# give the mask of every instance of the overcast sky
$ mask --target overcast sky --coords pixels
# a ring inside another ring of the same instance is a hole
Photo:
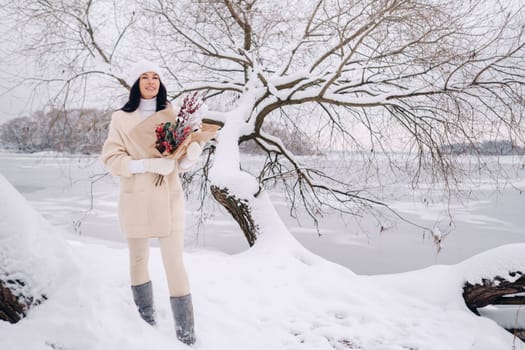
[[[12,118],[28,113],[31,107],[35,105],[35,101],[31,96],[31,88],[20,85],[20,78],[29,75],[28,69],[32,66],[28,59],[21,55],[13,55],[12,53],[16,48],[20,46],[20,32],[15,32],[16,26],[11,23],[4,13],[0,13],[1,18],[0,23],[0,112],[0,123]]]
[[[20,86],[16,87],[11,75],[7,72],[17,69],[14,67],[10,67],[2,65],[2,69],[0,72],[0,80],[2,81],[0,93],[0,107],[1,105],[0,124],[12,118],[22,115],[27,114],[34,103],[34,99],[32,99],[28,87]]]

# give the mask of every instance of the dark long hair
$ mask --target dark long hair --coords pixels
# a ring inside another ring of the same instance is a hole
[[[121,109],[126,112],[134,112],[139,106],[141,97],[139,85],[139,78],[132,86],[130,90],[129,98],[127,102]],[[167,91],[165,87],[161,81],[160,81],[159,91],[156,97],[156,111],[162,110],[166,108],[167,102]]]

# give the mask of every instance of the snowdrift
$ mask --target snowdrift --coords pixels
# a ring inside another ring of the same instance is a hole
[[[525,270],[525,244],[506,246],[487,252],[454,266],[434,266],[423,270],[394,275],[374,276],[359,276],[348,270],[301,249],[272,249],[270,244],[235,255],[199,250],[185,255],[193,293],[198,341],[194,348],[203,350],[262,349],[319,350],[330,349],[403,350],[506,350],[525,349],[524,344],[491,320],[475,315],[467,309],[461,297],[461,289],[465,281],[507,272],[513,269]],[[151,248],[150,266],[159,321],[158,327],[151,327],[139,318],[132,300],[129,284],[126,247],[112,247],[75,240],[64,242],[54,234],[56,230],[42,219],[4,178],[0,176],[0,192],[3,198],[0,208],[0,254],[2,275],[11,274],[24,279],[33,294],[45,293],[49,299],[29,310],[27,317],[15,324],[0,321],[0,348],[4,350],[25,349],[39,350],[60,349],[66,350],[119,349],[188,349],[176,340],[170,311],[168,290],[158,249]],[[277,245],[278,239],[274,235],[272,242]]]
[[[2,199],[0,203],[0,280],[10,282],[10,289],[14,295],[20,298],[24,296],[29,303],[37,303],[59,286],[65,274],[71,275],[76,268],[73,262],[69,247],[58,234],[57,229],[52,226],[37,212],[27,202],[9,182],[0,173],[0,195]]]

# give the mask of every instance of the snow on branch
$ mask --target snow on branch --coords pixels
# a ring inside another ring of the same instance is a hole
[[[267,153],[267,161],[259,176],[259,182],[263,184],[270,181],[282,181],[291,201],[291,211],[295,210],[298,200],[300,201],[312,220],[317,225],[319,216],[323,213],[322,207],[336,210],[340,212],[355,215],[357,212],[357,208],[378,206],[386,209],[403,221],[413,224],[427,230],[428,228],[420,226],[406,219],[382,201],[374,199],[372,195],[364,190],[353,189],[344,181],[339,180],[317,169],[310,167],[305,167],[297,157],[283,145],[282,140],[259,130],[255,135],[254,139]],[[291,169],[285,164],[291,164]],[[285,162],[279,158],[284,158]]]

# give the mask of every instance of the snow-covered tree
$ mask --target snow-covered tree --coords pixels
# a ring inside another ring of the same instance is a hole
[[[2,3],[2,17],[14,46],[13,57],[25,57],[36,64],[27,68],[25,85],[50,91],[50,106],[66,108],[82,106],[85,100],[114,105],[116,98],[126,95],[125,71],[129,63],[144,56],[161,61],[172,77],[167,82],[174,97],[197,90],[205,92],[209,108],[208,121],[223,126],[206,172],[214,197],[230,211],[241,227],[250,245],[273,253],[283,251],[304,269],[313,262],[293,241],[273,207],[264,188],[280,180],[293,206],[302,202],[314,219],[328,208],[356,215],[369,208],[387,207],[375,193],[349,179],[349,170],[367,176],[375,170],[381,176],[405,171],[416,182],[425,175],[453,189],[461,168],[454,155],[443,150],[457,143],[476,145],[480,139],[509,139],[513,143],[523,143],[524,30],[523,21],[524,9],[519,1],[497,2],[448,0],[319,0],[315,1],[201,0],[122,2],[107,0],[15,0]],[[19,218],[29,210],[13,188],[0,178],[0,189],[16,203],[0,206],[0,216],[13,221],[0,230],[0,256],[5,257],[0,274],[0,290],[9,292],[9,301],[0,303],[3,310],[15,311],[9,321],[16,322],[30,306],[46,299],[56,288],[64,266],[75,265],[59,240],[49,240],[41,233],[54,230],[41,224],[41,219]],[[492,287],[511,287],[505,293],[523,293],[522,255],[513,247],[460,267],[449,288],[454,294],[463,286],[467,303],[474,311],[504,294]],[[268,127],[271,121],[316,140],[320,149],[360,151],[366,170],[349,168],[339,177],[324,173],[320,167],[305,165]],[[239,144],[253,140],[268,156],[256,175],[242,170]],[[398,282],[403,289],[426,279],[428,272],[423,275]],[[479,278],[478,267],[495,267],[479,279],[469,277],[471,269]],[[391,156],[391,150],[404,152],[404,159]],[[378,168],[386,157],[391,169]],[[490,298],[475,298],[480,289]],[[427,295],[428,284],[422,290],[418,295]],[[90,302],[105,299],[88,297]],[[437,287],[445,283],[431,280]],[[65,256],[60,261],[50,256]]]
[[[356,151],[362,155],[367,170],[360,176],[368,176],[375,171],[381,177],[380,163],[386,158],[391,171],[407,173],[416,185],[421,178],[445,182],[447,189],[453,189],[461,168],[453,155],[443,152],[447,145],[459,143],[475,144],[480,139],[507,139],[520,144],[524,134],[522,124],[524,72],[524,8],[519,1],[500,2],[444,0],[319,0],[315,1],[211,0],[151,1],[121,5],[116,2],[96,0],[45,1],[41,2],[18,0],[4,10],[27,24],[27,49],[42,56],[42,72],[52,71],[55,77],[40,78],[40,82],[60,83],[59,95],[67,102],[78,101],[94,93],[81,88],[92,77],[120,87],[123,95],[125,67],[134,57],[146,55],[161,62],[171,75],[168,85],[175,97],[195,89],[205,92],[209,108],[208,120],[222,126],[209,174],[213,195],[238,221],[251,246],[261,232],[266,236],[263,220],[257,219],[258,208],[270,205],[264,189],[275,181],[281,181],[293,206],[302,203],[314,220],[326,209],[360,215],[364,210],[389,207],[374,193],[348,179],[351,169],[337,177],[305,164],[264,127],[272,120],[317,140],[320,148]],[[257,175],[242,171],[238,144],[253,140],[268,156]],[[390,156],[392,150],[404,152],[402,158]],[[76,81],[83,82],[73,90]],[[267,220],[280,220],[277,215]]]
[[[397,149],[409,154],[406,167],[415,181],[426,173],[453,186],[458,167],[454,157],[443,153],[443,146],[459,141],[473,143],[481,137],[495,138],[502,135],[516,141],[522,141],[521,113],[523,108],[524,48],[523,6],[488,5],[483,1],[414,1],[410,0],[316,1],[187,1],[175,2],[159,0],[147,10],[152,13],[158,47],[177,47],[176,51],[161,51],[167,67],[184,62],[184,70],[172,72],[182,86],[182,92],[205,89],[212,100],[220,100],[222,108],[210,112],[209,118],[223,125],[210,176],[214,197],[229,209],[240,224],[250,244],[255,242],[259,223],[249,214],[266,183],[278,178],[285,182],[292,204],[299,198],[314,218],[327,207],[354,214],[366,208],[386,205],[371,193],[346,180],[330,176],[315,168],[308,168],[273,135],[265,132],[265,125],[272,118],[284,120],[296,114],[295,126],[332,145],[338,142],[341,148],[368,151],[367,157],[374,163],[374,153]],[[241,171],[238,144],[252,139],[269,155],[257,176]],[[357,123],[367,132],[365,136],[354,133]]]

